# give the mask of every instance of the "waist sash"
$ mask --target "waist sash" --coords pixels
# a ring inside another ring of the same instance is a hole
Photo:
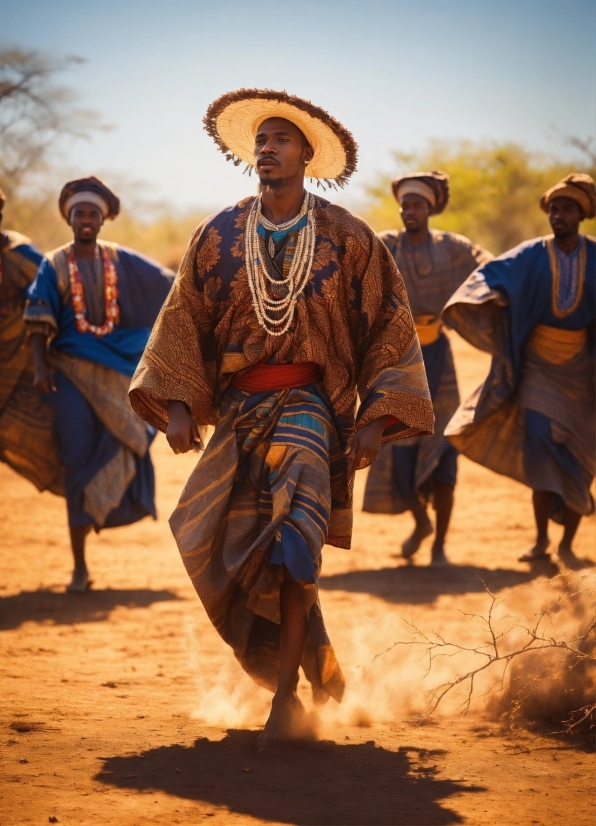
[[[232,380],[232,385],[240,390],[251,394],[270,391],[294,389],[321,381],[321,373],[318,365],[311,363],[298,363],[294,364],[256,364],[240,375],[236,375]]]
[[[528,345],[539,357],[552,364],[562,364],[572,359],[582,351],[587,341],[587,329],[569,330],[541,324],[536,324],[529,338]]]
[[[414,317],[415,326],[421,346],[431,345],[438,340],[442,327],[441,319],[433,315],[420,315]]]

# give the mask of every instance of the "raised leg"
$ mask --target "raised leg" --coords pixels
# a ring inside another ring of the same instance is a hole
[[[86,591],[91,583],[90,582],[85,557],[85,541],[87,536],[91,530],[91,525],[84,525],[80,526],[70,526],[70,536],[74,562],[74,568],[70,585],[67,590],[79,592]]]
[[[404,558],[411,558],[419,548],[423,540],[433,532],[432,524],[428,516],[426,505],[418,502],[411,510],[415,520],[415,525],[414,530],[408,539],[406,539],[402,545],[402,554]]]
[[[581,520],[581,515],[565,506],[563,508],[564,522],[564,533],[558,549],[559,555],[573,555],[572,543]]]
[[[435,481],[433,487],[433,497],[436,514],[435,538],[432,547],[431,565],[442,565],[449,564],[445,553],[444,544],[452,513],[454,500],[454,485],[449,483]]]
[[[547,553],[549,545],[548,530],[548,524],[552,492],[544,491],[534,490],[532,499],[537,532],[537,537],[534,546],[527,552],[520,557],[518,561],[529,562],[546,558],[549,554]]]

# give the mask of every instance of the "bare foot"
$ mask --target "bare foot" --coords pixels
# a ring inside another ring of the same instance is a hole
[[[518,561],[523,562],[531,562],[548,558],[550,556],[547,552],[550,543],[548,538],[537,539],[537,540],[534,546],[527,552],[521,556],[520,556]]]
[[[424,520],[419,524],[417,524],[412,534],[402,545],[402,556],[407,559],[413,556],[418,549],[425,538],[433,533],[433,528],[430,520],[427,515]]]
[[[89,577],[88,571],[84,569],[79,570],[75,568],[73,572],[70,584],[67,587],[67,591],[79,593],[85,592],[90,589],[92,582]]]
[[[309,740],[316,739],[316,715],[307,713],[298,697],[294,694],[289,698],[281,698],[276,695],[273,699],[270,714],[263,731],[259,734],[257,741],[259,750],[280,743],[295,740]]]
[[[433,544],[431,554],[431,566],[446,566],[451,565],[445,553],[444,547]]]

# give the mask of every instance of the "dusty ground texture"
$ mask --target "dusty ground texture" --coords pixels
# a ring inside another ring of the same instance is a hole
[[[255,749],[256,730],[264,721],[268,695],[251,685],[211,627],[183,569],[166,521],[196,457],[173,457],[161,436],[152,450],[157,468],[159,519],[92,537],[88,554],[95,590],[83,596],[64,594],[70,564],[63,502],[49,494],[40,495],[4,466],[0,466],[0,514],[3,575],[0,582],[0,825],[49,823],[96,824],[200,823],[397,824],[595,824],[595,752],[589,742],[505,730],[487,716],[485,701],[478,699],[464,718],[448,707],[421,727],[414,724],[432,682],[415,650],[391,644],[407,638],[404,619],[463,643],[478,640],[478,622],[461,612],[485,614],[489,601],[482,579],[512,612],[547,598],[558,565],[535,571],[515,561],[533,540],[529,492],[462,459],[455,514],[447,550],[455,566],[447,570],[426,568],[430,553],[428,539],[411,566],[398,559],[399,545],[411,529],[410,518],[357,514],[352,551],[326,548],[320,595],[329,632],[350,685],[343,706],[324,710],[320,742],[259,753]],[[486,370],[486,359],[458,341],[455,352],[462,391],[472,390]],[[587,562],[595,559],[594,519],[582,520],[576,553]],[[448,661],[435,676],[449,679],[460,666]],[[356,486],[361,500],[364,477]]]

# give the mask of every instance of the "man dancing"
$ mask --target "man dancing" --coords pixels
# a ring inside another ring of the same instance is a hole
[[[596,188],[591,176],[573,172],[545,192],[539,205],[548,215],[554,235],[524,243],[474,272],[449,301],[442,317],[474,346],[493,354],[491,370],[484,384],[461,406],[445,431],[454,445],[469,458],[531,487],[537,532],[535,545],[519,559],[530,563],[549,556],[548,517],[564,524],[564,534],[557,550],[562,557],[572,558],[572,543],[582,516],[593,512],[594,505],[590,490],[595,460],[594,385],[594,331],[596,288],[596,241],[578,233],[581,221],[595,216]]]
[[[35,367],[35,389],[50,396],[59,458],[65,474],[65,490],[74,568],[69,590],[85,591],[90,583],[85,557],[85,540],[90,530],[126,525],[151,514],[155,519],[154,474],[148,447],[154,435],[134,413],[128,401],[128,387],[158,313],[170,289],[174,275],[156,263],[115,244],[96,241],[104,221],[119,215],[119,199],[101,180],[91,177],[68,182],[60,193],[59,210],[73,230],[74,241],[47,254],[32,285],[25,319],[31,340]]]
[[[26,333],[23,316],[27,298],[27,289],[34,279],[43,257],[28,238],[16,232],[8,230],[0,233],[0,460],[8,464],[11,468],[36,485],[39,490],[49,489],[58,494],[63,492],[63,475],[57,459],[52,430],[50,406],[33,390],[33,362],[30,349],[26,343]],[[0,189],[0,226],[6,198]]]
[[[435,434],[383,445],[368,475],[363,507],[365,511],[381,513],[400,513],[410,509],[416,522],[413,533],[402,545],[402,555],[408,559],[415,554],[424,538],[434,531],[427,513],[428,502],[432,501],[436,516],[435,535],[431,553],[431,564],[447,564],[444,544],[452,512],[457,470],[457,451],[443,435],[446,426],[459,405],[457,382],[449,340],[442,330],[440,315],[447,300],[475,268],[493,258],[490,254],[461,235],[429,229],[429,217],[442,213],[449,200],[448,175],[439,171],[408,174],[395,180],[391,187],[399,206],[405,230],[386,231],[380,236],[390,251],[404,280],[422,349],[435,417]]]
[[[199,428],[214,422],[217,427],[195,472],[191,475],[170,523],[189,574],[212,622],[251,677],[274,692],[271,712],[262,736],[262,745],[299,735],[304,711],[295,693],[300,664],[311,683],[315,701],[342,697],[345,683],[324,626],[317,590],[323,543],[348,548],[351,540],[353,471],[372,462],[381,442],[432,431],[433,415],[419,346],[402,281],[385,247],[366,224],[343,209],[304,191],[304,175],[342,186],[355,169],[357,148],[351,134],[324,110],[281,91],[245,89],[223,95],[210,106],[203,123],[227,158],[257,169],[263,191],[207,219],[194,233],[171,294],[160,315],[131,386],[132,405],[148,422],[164,430],[176,454],[201,443]],[[357,391],[362,403],[355,417]]]

